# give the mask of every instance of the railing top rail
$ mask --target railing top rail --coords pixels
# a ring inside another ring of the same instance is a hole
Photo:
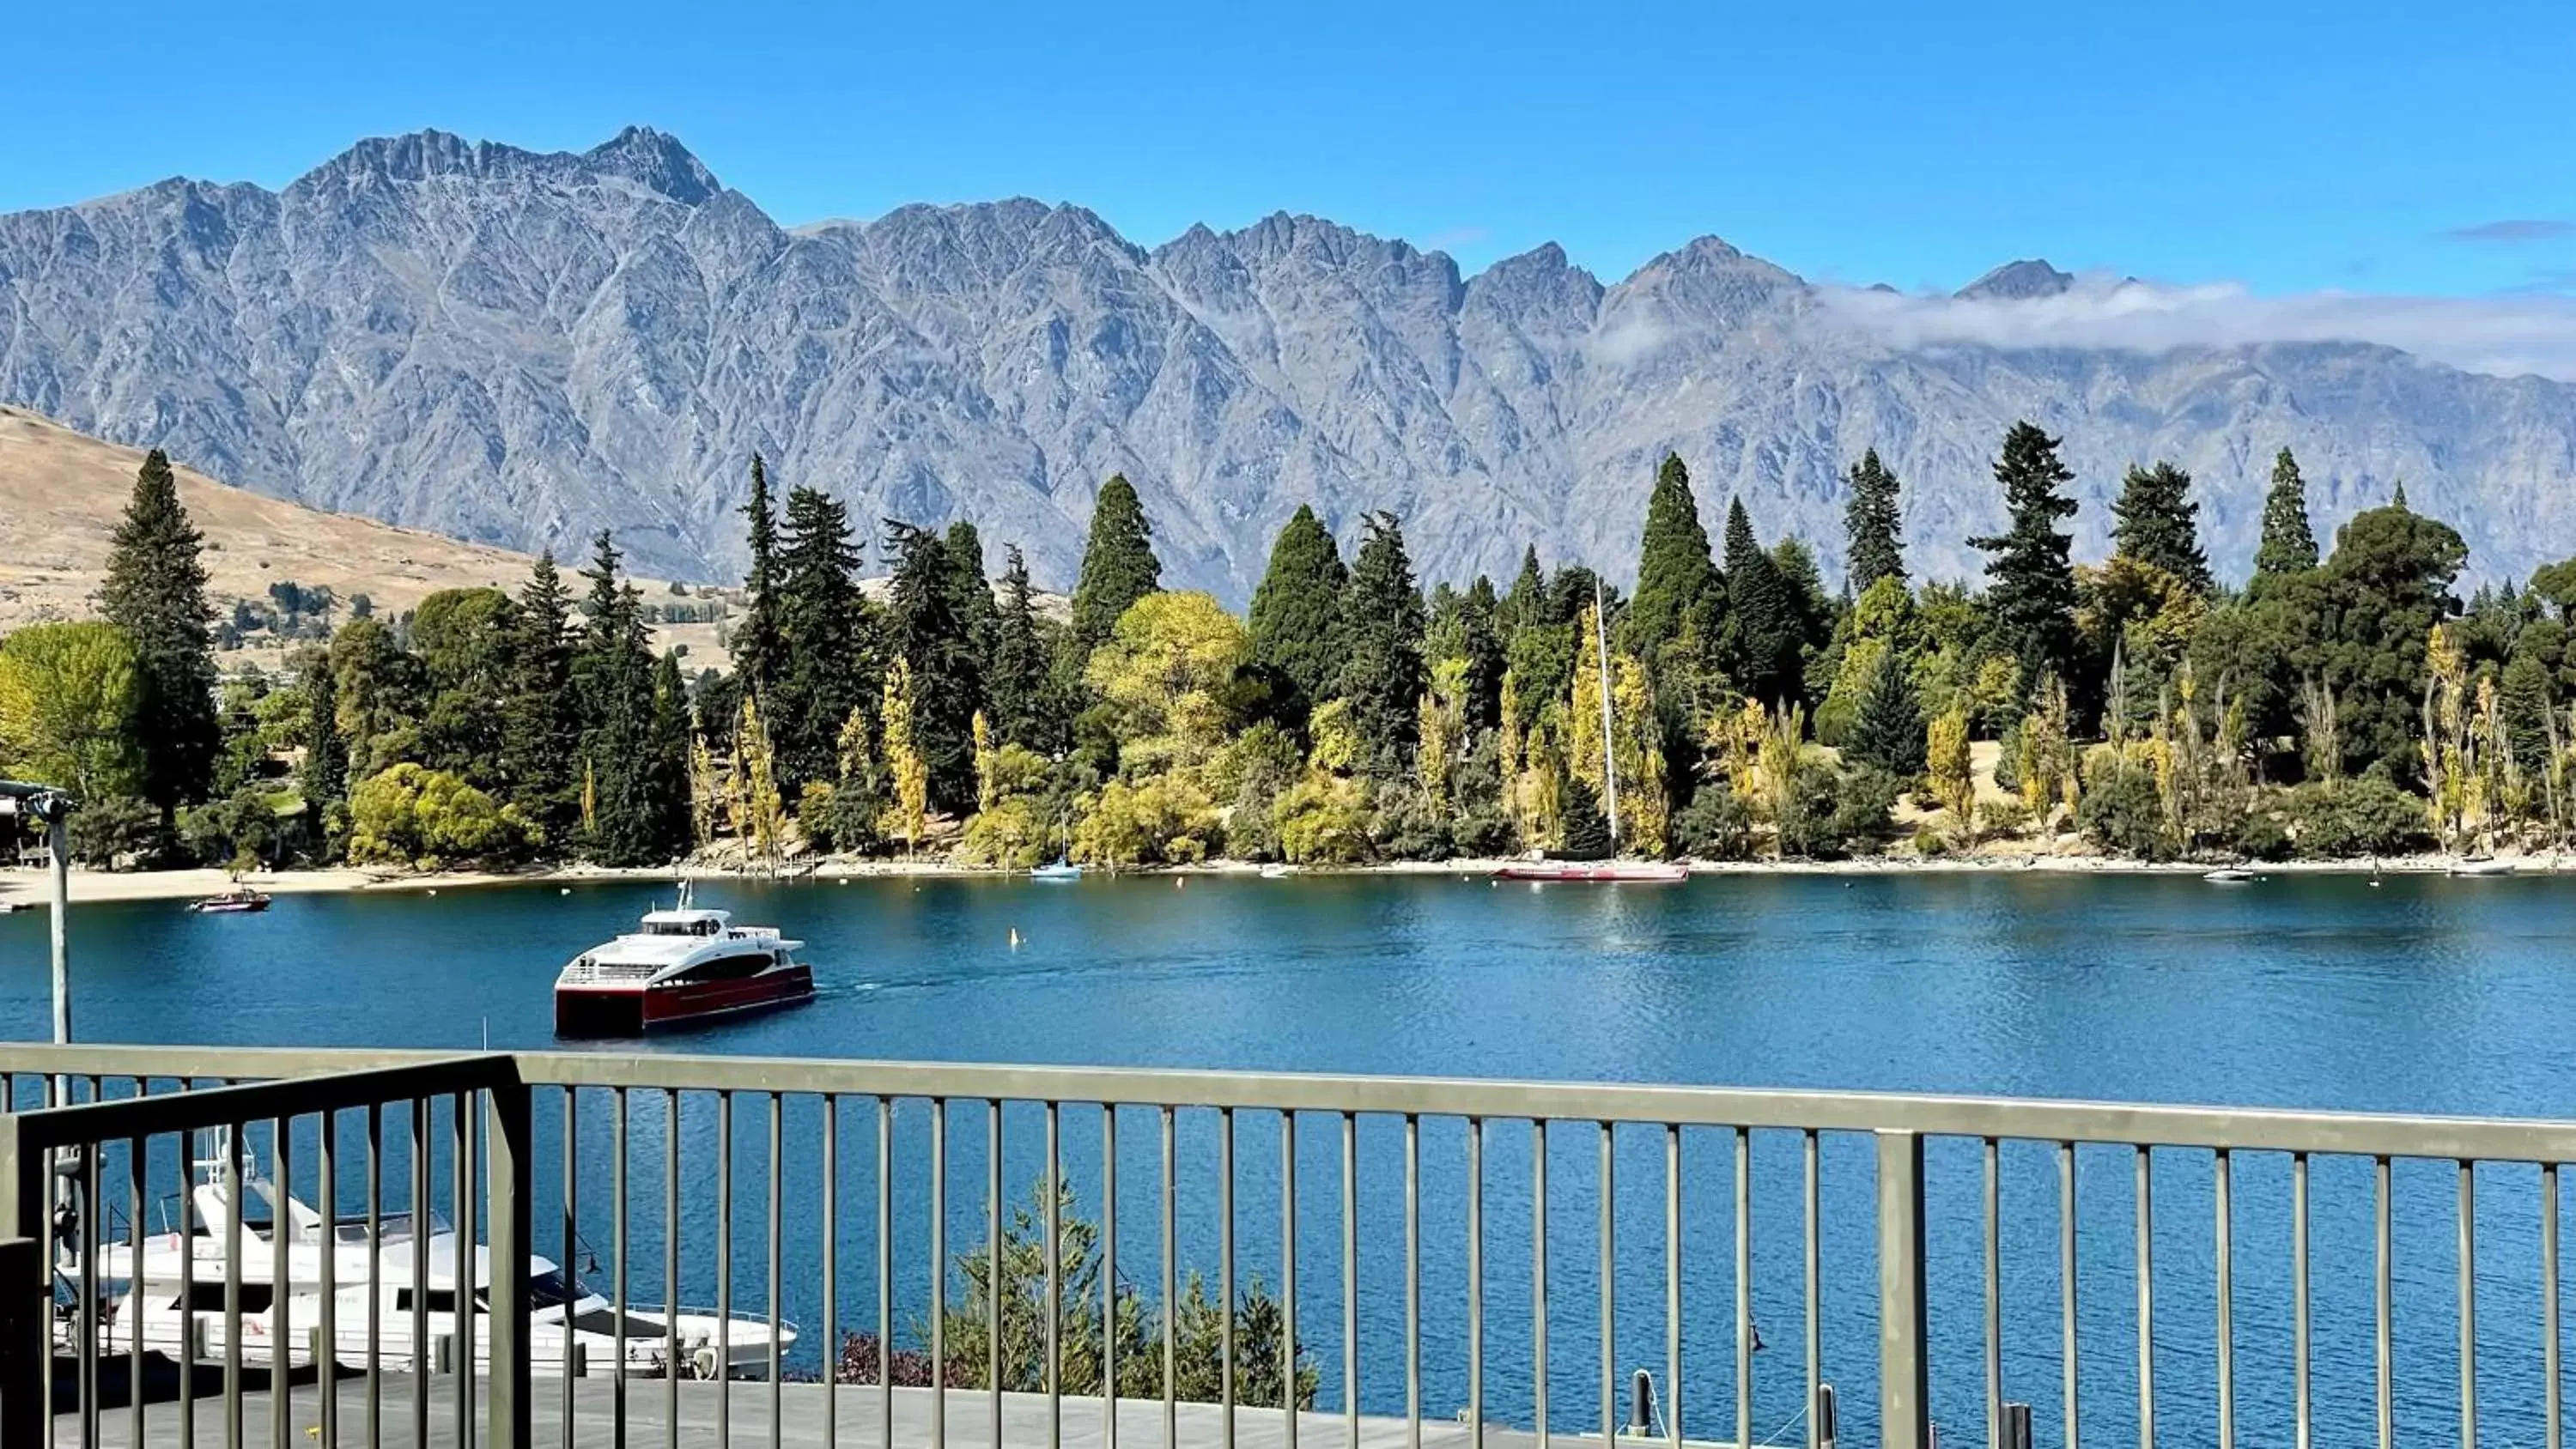
[[[2576,1122],[1802,1090],[1179,1070],[541,1051],[511,1054],[518,1080],[530,1085],[1087,1103],[1405,1116],[1570,1121],[1854,1132],[1897,1130],[1935,1136],[2385,1157],[2536,1162],[2576,1162]],[[0,1045],[0,1071],[161,1078],[270,1078],[421,1065],[449,1059],[426,1051]]]
[[[270,1080],[195,1091],[97,1101],[16,1114],[11,1119],[20,1153],[99,1142],[183,1132],[515,1085],[521,1080],[517,1061],[506,1053],[465,1056],[442,1056],[410,1064],[283,1074]]]

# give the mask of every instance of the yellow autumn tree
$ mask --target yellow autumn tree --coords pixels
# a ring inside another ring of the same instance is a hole
[[[1969,722],[1965,708],[1955,707],[1931,720],[1927,727],[1927,770],[1933,795],[1948,810],[1961,834],[1973,834],[1975,819],[1975,791],[1969,739]]]
[[[916,745],[913,724],[913,679],[909,661],[897,656],[886,672],[881,713],[884,753],[894,795],[884,828],[905,839],[907,858],[915,853],[928,825],[928,768]]]
[[[775,780],[774,753],[765,723],[753,694],[745,693],[737,725],[738,791],[742,801],[743,839],[754,858],[768,859],[776,855],[785,819],[785,807]]]

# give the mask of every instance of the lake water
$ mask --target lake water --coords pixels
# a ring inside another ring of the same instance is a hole
[[[810,1008],[653,1043],[652,1050],[1845,1088],[2473,1114],[2576,1115],[2576,881],[2291,876],[2233,889],[2175,876],[2031,875],[1707,877],[1677,888],[1504,887],[1450,876],[1089,880],[1073,886],[965,879],[707,888],[701,898],[807,939],[824,997]],[[621,885],[283,898],[263,917],[193,917],[166,903],[83,906],[74,915],[75,1033],[84,1040],[445,1047],[551,1046],[549,983],[560,962],[630,922],[657,892]],[[2157,1156],[2158,1432],[2175,1444],[2213,1441],[2211,1171],[2206,1157]],[[2480,1420],[2495,1442],[2538,1442],[2537,1173],[2479,1174]],[[2453,1177],[2447,1164],[2398,1164],[2396,1283],[2400,1436],[2456,1434]],[[2315,1181],[2318,1444],[2371,1436],[2369,1164],[2320,1162]],[[1733,1418],[1732,1138],[1695,1132],[1684,1139],[1683,1413],[1693,1437],[1730,1435]],[[2085,1436],[2135,1435],[2134,1161],[2088,1150],[2082,1161]],[[2244,1157],[2235,1179],[2240,1440],[2288,1443],[2287,1163]],[[1598,1424],[1597,1138],[1580,1125],[1550,1134],[1551,1389],[1559,1428]],[[2058,1443],[2057,1180],[2047,1149],[2005,1150],[2006,1394],[2036,1403],[2041,1442]],[[1936,1143],[1932,1161],[1936,1414],[1958,1438],[1982,1433],[1977,1149]],[[1798,1143],[1755,1138],[1756,1437],[1800,1435]],[[1500,1420],[1530,1422],[1530,1131],[1497,1123],[1485,1148],[1487,1407]],[[1846,1434],[1868,1437],[1874,1391],[1870,1145],[1833,1138],[1825,1145],[1826,1373],[1844,1387]],[[1437,1415],[1465,1402],[1464,1129],[1423,1128],[1425,1407]],[[1362,1123],[1361,1401],[1402,1408],[1401,1127]],[[1618,1143],[1618,1366],[1664,1370],[1662,1139],[1623,1133]],[[1342,1380],[1338,1128],[1313,1119],[1299,1136],[1300,1321],[1335,1405]],[[874,1323],[874,1108],[863,1102],[843,1110],[840,1313]],[[819,1106],[786,1106],[787,1306],[809,1326],[816,1316]],[[1279,1281],[1279,1122],[1238,1121],[1238,1248],[1244,1272]],[[927,1291],[927,1107],[897,1108],[898,1322],[916,1317]],[[1159,1272],[1153,1121],[1122,1117],[1120,1269],[1150,1289]],[[766,1099],[735,1104],[737,1286],[755,1300],[765,1271]],[[0,1037],[47,1032],[43,918],[0,918]],[[1184,1268],[1215,1266],[1214,1118],[1183,1115],[1180,1253]],[[636,1295],[658,1297],[663,1116],[658,1098],[634,1114]],[[982,1239],[984,1122],[980,1103],[951,1118],[950,1249]],[[607,1103],[583,1105],[582,1230],[605,1243]],[[684,1297],[708,1296],[716,1226],[701,1183],[682,1212]],[[1006,1118],[1004,1172],[1015,1201],[1040,1177],[1041,1116],[1030,1106]],[[1066,1110],[1066,1174],[1097,1211],[1099,1114]],[[691,1170],[714,1153],[715,1103],[690,1101],[679,1131]]]

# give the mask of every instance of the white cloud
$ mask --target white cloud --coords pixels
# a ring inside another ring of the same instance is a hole
[[[1616,367],[1635,363],[1661,348],[1671,337],[1670,329],[1657,319],[1633,311],[1614,320],[1591,339],[1590,348],[1594,360]]]
[[[2150,352],[2291,342],[2361,342],[2388,346],[2465,370],[2504,376],[2531,374],[2576,382],[2576,297],[2542,294],[2487,298],[2421,298],[2332,291],[2263,297],[2234,284],[2173,287],[2095,276],[2054,297],[2014,300],[1974,300],[1828,286],[1819,293],[1834,315],[1897,348],[1916,348],[1954,342],[2009,348],[2109,348]]]

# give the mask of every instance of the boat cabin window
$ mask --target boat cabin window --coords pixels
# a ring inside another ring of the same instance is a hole
[[[675,980],[696,982],[740,979],[755,975],[771,966],[774,958],[768,953],[730,954],[700,963],[677,976]]]
[[[566,1307],[595,1295],[590,1287],[560,1270],[555,1270],[536,1275],[530,1282],[530,1305],[532,1309]]]
[[[421,1303],[426,1312],[440,1314],[453,1314],[455,1310],[455,1296],[452,1290],[442,1289],[427,1289],[421,1296]],[[414,1310],[414,1293],[406,1287],[397,1294],[396,1313],[408,1313]]]
[[[184,1295],[173,1296],[171,1308],[202,1314],[222,1314],[226,1311],[225,1284],[219,1280],[214,1282],[194,1281]],[[271,1284],[244,1282],[238,1285],[240,1308],[244,1314],[265,1313],[272,1304]]]
[[[648,922],[646,934],[656,936],[709,937],[718,934],[719,924],[712,918],[684,921],[660,921]]]

